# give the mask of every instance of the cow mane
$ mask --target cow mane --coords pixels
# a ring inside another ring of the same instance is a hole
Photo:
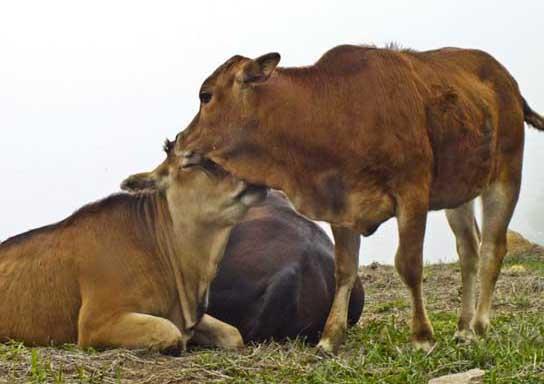
[[[11,237],[0,243],[0,249],[11,246],[21,244],[37,235],[49,233],[59,229],[65,228],[73,224],[78,220],[94,215],[100,212],[109,211],[121,207],[127,207],[130,212],[136,212],[140,210],[151,197],[154,193],[141,193],[137,194],[117,193],[83,206],[66,218],[56,223],[36,228]],[[147,212],[153,212],[151,209]]]
[[[418,53],[418,51],[411,48],[402,46],[400,43],[396,42],[389,42],[385,44],[384,49],[389,50],[400,52],[409,53]]]

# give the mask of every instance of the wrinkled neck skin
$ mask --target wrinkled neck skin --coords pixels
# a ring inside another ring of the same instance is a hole
[[[172,218],[173,240],[173,245],[175,252],[170,255],[171,263],[174,268],[176,282],[185,329],[193,328],[206,311],[209,287],[216,273],[218,265],[222,258],[233,226],[221,226],[212,222],[199,222],[189,214],[174,204],[168,202],[170,213]]]
[[[208,225],[203,225],[197,222],[182,209],[168,201],[166,197],[159,195],[153,201],[158,220],[152,225],[159,256],[162,263],[168,266],[174,279],[181,311],[182,331],[190,331],[198,322],[206,310],[208,289],[224,253],[232,226],[216,227],[212,224]]]

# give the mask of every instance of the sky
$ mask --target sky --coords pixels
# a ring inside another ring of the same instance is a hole
[[[544,52],[542,48],[544,1],[370,1],[146,1],[17,1],[0,2],[0,204],[0,239],[63,219],[81,206],[118,191],[120,182],[130,174],[151,169],[163,159],[161,144],[167,136],[171,138],[188,124],[198,109],[198,89],[203,80],[219,65],[234,54],[255,57],[275,50],[282,55],[281,66],[307,65],[316,61],[322,53],[336,45],[347,43],[384,45],[389,42],[420,50],[449,46],[479,48],[493,54],[517,79],[523,94],[534,110],[544,113]],[[544,243],[544,173],[540,170],[544,160],[544,134],[527,128],[522,194],[511,227],[533,240]],[[442,212],[435,212],[429,217],[424,256],[427,262],[456,260],[455,245]],[[371,237],[362,240],[360,261],[365,264],[375,261],[392,264],[397,241],[396,224],[390,219]]]

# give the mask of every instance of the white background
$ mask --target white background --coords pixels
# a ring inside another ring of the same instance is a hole
[[[198,108],[197,92],[201,82],[220,64],[235,53],[252,57],[271,51],[281,52],[283,66],[310,65],[326,50],[340,43],[373,43],[380,45],[394,41],[403,46],[421,50],[447,46],[476,47],[490,52],[506,66],[518,81],[524,95],[535,110],[544,113],[544,54],[542,39],[544,32],[544,1],[336,1],[332,2],[308,1],[173,1],[18,1],[0,1],[0,239],[62,219],[84,204],[118,191],[120,181],[131,173],[150,169],[162,160],[161,144],[165,137],[172,137],[189,123]],[[534,240],[544,242],[543,194],[544,178],[540,165],[544,163],[544,135],[528,129],[526,149],[523,191],[512,226]],[[431,214],[428,226],[425,257],[428,262],[455,258],[454,244],[442,213]],[[396,241],[396,224],[390,220],[371,238],[363,240],[361,260],[365,264],[375,260],[392,263]]]

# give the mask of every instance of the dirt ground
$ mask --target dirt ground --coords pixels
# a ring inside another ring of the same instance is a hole
[[[179,357],[169,357],[143,351],[111,350],[102,352],[80,350],[73,345],[62,348],[28,348],[16,343],[0,345],[0,383],[128,383],[245,382],[241,377],[247,377],[248,372],[270,369],[272,377],[276,371],[273,364],[284,364],[294,371],[293,382],[303,382],[301,372],[311,372],[319,358],[312,347],[296,341],[285,344],[270,343],[250,346],[241,351],[231,352],[203,349],[192,350]],[[544,248],[530,243],[513,233],[508,240],[510,250],[497,285],[497,291],[494,303],[495,316],[502,314],[525,316],[544,313]],[[406,290],[392,267],[376,264],[361,268],[360,274],[367,292],[367,303],[359,325],[361,334],[369,324],[376,324],[383,320],[387,314],[388,321],[398,322],[400,327],[404,327],[409,314],[409,298]],[[451,311],[456,312],[460,304],[460,272],[458,264],[438,264],[425,267],[425,291],[429,313]],[[342,353],[352,354],[348,349],[357,344],[356,340],[349,340]],[[360,337],[355,331],[352,339]]]

